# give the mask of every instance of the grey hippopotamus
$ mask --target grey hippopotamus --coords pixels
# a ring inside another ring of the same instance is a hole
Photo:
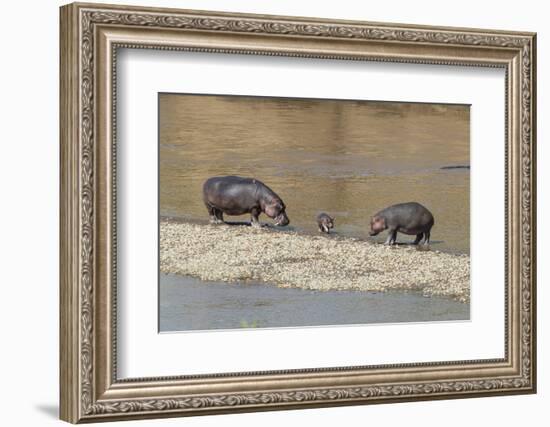
[[[396,236],[398,232],[410,235],[417,235],[414,244],[418,244],[424,238],[423,244],[429,244],[431,228],[434,226],[434,218],[431,212],[427,208],[416,202],[411,202],[393,205],[382,210],[374,215],[371,219],[370,227],[371,227],[370,235],[374,236],[387,229],[389,233],[385,244],[391,245],[396,243]]]
[[[219,223],[223,222],[223,214],[232,215],[242,215],[248,213],[251,215],[251,225],[256,226],[260,226],[259,215],[263,212],[269,217],[275,220],[275,225],[280,226],[285,226],[289,224],[289,219],[285,212],[286,206],[280,197],[266,185],[257,179],[234,176],[225,176],[221,177],[212,177],[205,181],[203,188],[203,199],[209,214],[211,223]]]
[[[334,228],[334,218],[330,217],[328,214],[324,213],[320,213],[316,218],[318,226],[320,232],[330,233],[330,229]]]

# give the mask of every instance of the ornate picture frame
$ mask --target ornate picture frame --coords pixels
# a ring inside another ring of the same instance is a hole
[[[530,393],[536,392],[536,115],[536,35],[532,33],[344,21],[75,3],[61,7],[60,120],[61,149],[60,290],[60,353],[61,419],[72,423],[252,411]],[[116,119],[116,64],[118,48],[172,50],[329,59],[383,61],[422,64],[466,65],[504,68],[506,75],[506,142],[505,283],[506,296],[504,358],[498,359],[331,368],[129,379],[117,379],[116,290]]]

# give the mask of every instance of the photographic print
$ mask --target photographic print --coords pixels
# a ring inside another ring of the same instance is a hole
[[[159,293],[159,328],[161,332],[181,331],[467,320],[470,312],[470,105],[349,100],[159,93],[159,218],[160,252]]]

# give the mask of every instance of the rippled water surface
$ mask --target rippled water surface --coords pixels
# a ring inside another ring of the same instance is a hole
[[[209,176],[236,175],[255,177],[270,186],[285,201],[292,228],[306,232],[316,232],[315,216],[322,211],[335,216],[335,232],[345,236],[368,238],[369,217],[382,208],[395,203],[417,201],[429,208],[435,216],[435,225],[432,231],[432,248],[440,250],[469,253],[470,174],[468,168],[440,169],[447,166],[469,165],[469,106],[455,105],[326,100],[171,94],[161,94],[159,98],[160,214],[196,220],[207,220],[208,216],[201,197],[201,185]],[[398,241],[411,240],[411,236],[398,235]],[[262,214],[260,220],[271,221]],[[383,242],[384,233],[376,238]]]

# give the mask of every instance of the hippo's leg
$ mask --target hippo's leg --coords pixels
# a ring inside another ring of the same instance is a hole
[[[391,245],[395,244],[396,241],[397,231],[396,229],[390,229],[388,235],[388,236],[385,242],[386,245]]]
[[[259,216],[261,212],[261,210],[254,208],[251,212],[251,226],[256,227],[261,227],[261,223],[259,221]]]
[[[418,245],[422,239],[424,235],[424,233],[422,232],[417,234],[415,239],[413,243],[414,245]]]
[[[223,215],[223,211],[219,210],[220,209],[215,209],[214,213],[218,223],[222,223],[224,222]]]
[[[210,219],[209,220],[210,223],[213,224],[217,222],[217,219],[215,215],[215,209],[211,206],[207,204],[206,203],[206,207],[209,214]]]
[[[210,218],[209,222],[212,224],[218,224],[222,222],[223,222],[223,213],[209,204],[205,204],[208,211]]]
[[[430,237],[430,231],[424,233],[424,240],[423,244],[425,245],[429,245]]]

